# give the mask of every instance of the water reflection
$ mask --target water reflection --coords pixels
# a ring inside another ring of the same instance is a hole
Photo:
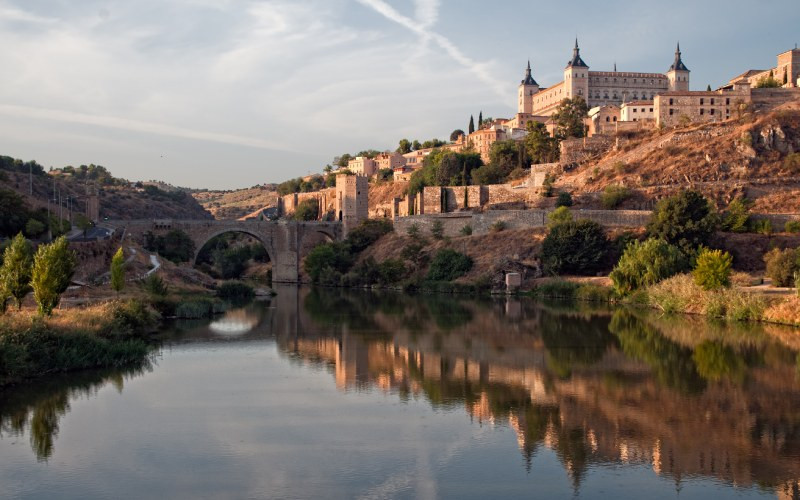
[[[622,309],[612,310],[559,303],[545,304],[503,298],[475,300],[447,296],[415,297],[379,292],[284,288],[273,302],[234,309],[211,322],[179,322],[168,335],[170,342],[185,344],[208,342],[248,345],[269,346],[290,362],[328,368],[334,385],[345,393],[338,402],[344,415],[353,392],[379,391],[404,401],[422,400],[435,410],[461,411],[477,424],[508,427],[515,432],[521,467],[531,472],[538,454],[554,453],[578,492],[593,467],[628,465],[647,467],[678,485],[687,477],[711,478],[730,484],[757,487],[785,498],[797,498],[800,473],[800,367],[796,330],[712,322],[697,318],[669,317]],[[76,398],[93,396],[101,387],[112,384],[121,392],[124,380],[145,374],[149,365],[128,370],[81,373],[0,393],[0,427],[4,436],[28,434],[34,454],[43,461],[52,455],[62,417]],[[214,351],[202,355],[224,389],[225,369],[213,364]]]
[[[513,427],[527,468],[541,446],[554,450],[577,488],[592,463],[644,464],[679,483],[684,476],[707,476],[738,485],[757,485],[792,495],[800,475],[800,393],[795,350],[777,341],[758,326],[707,324],[705,320],[656,316],[627,310],[605,311],[514,301],[478,302],[442,297],[420,299],[364,293],[344,293],[314,289],[303,300],[310,324],[299,325],[298,333],[278,332],[279,347],[288,354],[331,364],[336,385],[346,391],[376,388],[404,399],[424,397],[434,406],[461,407],[476,421]]]

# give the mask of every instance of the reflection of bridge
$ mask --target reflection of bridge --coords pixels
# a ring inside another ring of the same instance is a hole
[[[277,282],[297,282],[299,278],[299,265],[303,258],[313,247],[322,242],[339,240],[343,238],[342,222],[290,222],[219,220],[186,220],[157,219],[153,220],[119,220],[105,221],[104,224],[124,231],[125,237],[135,239],[142,244],[144,233],[162,234],[175,229],[185,232],[195,243],[195,260],[202,247],[213,238],[223,233],[236,232],[248,234],[261,242],[268,254],[273,266],[273,280]]]

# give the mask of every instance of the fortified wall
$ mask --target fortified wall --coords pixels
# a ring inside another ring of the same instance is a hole
[[[305,193],[294,193],[280,197],[278,199],[279,216],[283,216],[292,215],[300,204],[304,201],[311,199],[317,201],[319,209],[318,211],[319,215],[318,219],[323,221],[327,214],[335,212],[335,188],[328,188],[317,191]]]

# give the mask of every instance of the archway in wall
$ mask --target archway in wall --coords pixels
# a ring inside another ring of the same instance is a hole
[[[236,230],[222,230],[206,239],[195,251],[194,267],[216,279],[225,280],[250,280],[267,284],[271,283],[274,260],[274,252],[269,242],[265,242],[257,235],[246,231]]]

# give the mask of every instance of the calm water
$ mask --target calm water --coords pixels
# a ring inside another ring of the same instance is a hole
[[[511,300],[475,300],[286,288],[272,301],[234,310],[212,322],[176,324],[150,365],[133,369],[72,374],[0,393],[0,496],[12,498],[498,498],[797,498],[800,475],[800,394],[798,346],[790,329],[734,326],[620,310],[608,310]]]

